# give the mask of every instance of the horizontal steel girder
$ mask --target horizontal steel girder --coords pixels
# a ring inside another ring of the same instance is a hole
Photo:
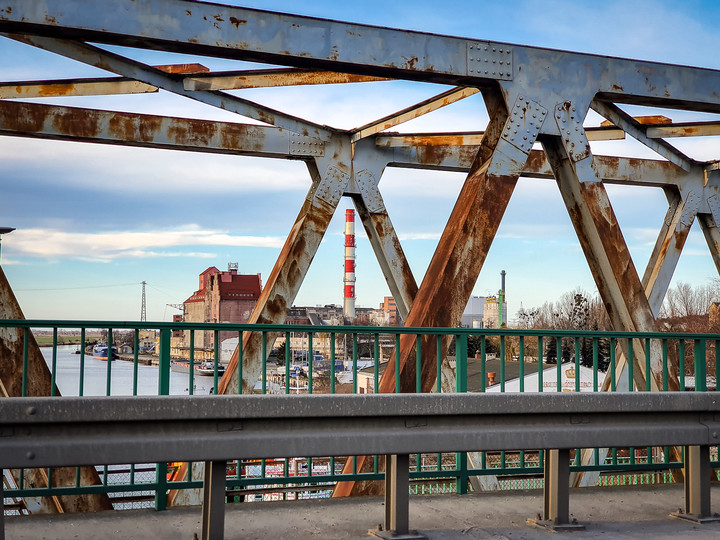
[[[503,86],[529,89],[541,84],[540,92],[558,97],[583,93],[588,103],[595,95],[612,101],[685,108],[713,112],[720,110],[720,95],[712,91],[720,85],[720,71],[617,58],[439,35],[269,12],[215,4],[173,0],[117,0],[100,8],[91,0],[61,0],[51,3],[36,3],[19,0],[3,0],[0,4],[0,31],[43,35],[111,44],[238,59],[284,65],[451,84],[479,85],[490,80],[499,80]]]
[[[285,159],[310,158],[324,155],[325,143],[321,140],[276,127],[159,116],[7,101],[1,101],[0,106],[0,135],[6,135],[156,148],[280,158]]]
[[[182,118],[8,101],[0,101],[0,135],[62,140],[216,153],[269,157],[281,159],[310,158],[324,154],[325,143],[317,139],[274,127]],[[409,138],[406,146],[378,147],[392,167],[468,172],[479,148],[477,144],[432,146]],[[608,156],[594,156],[598,174],[605,182],[659,187],[684,186],[688,174],[666,161]],[[532,151],[523,173],[523,177],[554,178],[543,151]],[[377,139],[387,139],[383,134]]]
[[[718,445],[720,402],[710,394],[678,393],[597,394],[548,395],[348,395],[144,397],[24,398],[0,399],[0,465],[4,468],[144,462],[220,460],[285,456],[313,456],[495,450],[546,449],[607,446]]]

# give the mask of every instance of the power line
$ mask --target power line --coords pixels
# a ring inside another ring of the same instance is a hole
[[[120,284],[106,285],[90,286],[74,287],[52,288],[44,288],[22,289],[13,289],[17,292],[24,292],[47,291],[77,290],[89,289],[110,288],[133,286],[137,286],[140,282],[136,282],[132,283]]]

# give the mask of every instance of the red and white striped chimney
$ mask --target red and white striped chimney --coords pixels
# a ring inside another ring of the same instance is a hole
[[[345,253],[344,276],[344,316],[349,319],[355,319],[355,252],[354,209],[346,209],[345,237]]]

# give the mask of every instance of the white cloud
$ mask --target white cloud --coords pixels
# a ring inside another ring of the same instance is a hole
[[[97,262],[108,262],[115,259],[182,257],[205,258],[214,258],[216,254],[200,251],[183,251],[179,249],[183,246],[208,246],[257,247],[278,248],[282,246],[285,238],[269,236],[249,236],[231,235],[225,231],[211,230],[203,230],[193,225],[178,229],[141,232],[129,231],[116,231],[99,233],[85,232],[70,232],[53,229],[31,228],[16,231],[13,235],[12,253],[14,260],[23,257],[43,258],[52,260],[63,259],[73,259]]]

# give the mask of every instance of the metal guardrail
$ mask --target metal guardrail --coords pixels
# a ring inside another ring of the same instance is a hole
[[[686,514],[701,521],[710,518],[710,471],[709,448],[720,440],[720,400],[716,395],[699,393],[640,393],[500,395],[475,394],[457,395],[382,395],[250,396],[31,398],[0,399],[0,468],[46,467],[181,460],[205,462],[203,513],[203,538],[222,539],[224,526],[225,462],[238,458],[370,454],[390,455],[386,484],[386,529],[376,533],[391,538],[394,533],[410,535],[408,519],[408,454],[418,452],[436,452],[545,449],[544,522],[558,528],[576,526],[569,522],[569,449],[576,447],[674,445],[686,447]]]
[[[63,329],[78,329],[84,339],[91,329],[104,329],[111,337],[130,330],[137,351],[139,330],[157,329],[162,343],[169,344],[171,332],[183,332],[191,338],[201,332],[212,333],[212,355],[216,367],[220,357],[218,334],[227,332],[241,339],[251,333],[260,334],[263,353],[269,354],[274,336],[280,335],[288,345],[292,333],[306,336],[309,375],[304,393],[336,392],[336,360],[343,354],[339,348],[331,346],[325,376],[330,382],[322,389],[312,376],[321,370],[314,360],[313,347],[328,336],[333,346],[346,335],[351,392],[358,392],[362,375],[368,377],[369,391],[377,392],[384,361],[398,364],[397,348],[383,359],[380,344],[385,340],[392,349],[406,333],[414,336],[424,352],[429,343],[437,369],[436,393],[441,391],[441,339],[453,341],[457,351],[469,352],[468,343],[479,337],[478,358],[457,355],[454,391],[459,392],[488,392],[487,371],[497,371],[499,383],[492,390],[506,391],[507,373],[514,367],[519,377],[521,392],[540,392],[581,391],[578,377],[573,388],[560,388],[561,365],[547,362],[548,350],[562,350],[577,371],[590,360],[594,378],[589,389],[597,393],[602,385],[602,373],[599,368],[603,360],[608,361],[606,377],[611,380],[608,390],[612,393],[632,387],[633,367],[632,362],[622,375],[619,365],[619,348],[650,351],[650,343],[656,344],[663,373],[660,390],[667,390],[671,373],[669,357],[673,355],[680,368],[679,376],[680,390],[686,389],[686,373],[694,375],[694,390],[706,391],[707,372],[717,368],[720,357],[720,336],[713,334],[607,332],[556,330],[379,327],[357,326],[261,325],[215,323],[178,323],[106,321],[0,320],[0,329],[15,329],[17,335],[15,366],[23,382],[16,385],[17,395],[33,395],[32,376],[28,374],[29,359],[28,338],[36,329],[51,330],[49,347],[44,349],[52,394],[61,374],[68,374],[68,369],[57,362],[57,352]],[[506,453],[504,449],[471,462],[464,453],[416,456],[409,476],[415,481],[435,481],[463,493],[467,491],[469,479],[503,479],[543,474],[543,451]],[[18,497],[48,497],[56,495],[102,493],[117,495],[142,490],[155,496],[155,508],[164,508],[167,490],[195,489],[201,484],[190,475],[168,482],[164,470],[168,466],[160,462],[154,482],[139,478],[131,467],[128,479],[115,484],[106,467],[99,486],[77,482],[52,487],[36,482],[32,485],[20,470],[17,488],[6,492]],[[334,465],[342,463],[332,458],[322,465],[330,474],[315,474],[310,465],[306,474],[294,475],[287,464],[272,469],[264,463],[251,469],[236,463],[236,473],[226,479],[230,490],[248,490],[254,487],[302,490],[308,484],[327,487],[331,483],[348,480],[375,480],[383,478],[375,458],[369,468],[354,467],[341,473]],[[102,363],[88,358],[82,349],[71,364],[77,379],[70,392],[89,393],[88,371],[94,362],[95,376],[99,375],[100,393],[110,396],[120,391],[137,395],[139,386],[152,380],[149,391],[163,395],[170,392],[170,347],[162,347],[155,367],[139,366],[137,352],[131,354],[131,368],[124,373],[132,379],[119,391],[117,362]],[[676,472],[683,465],[665,448],[623,448],[597,451],[588,460],[577,450],[570,471],[587,474],[623,474]],[[271,392],[270,363],[264,363],[256,392]],[[359,366],[361,345],[369,349],[372,365],[363,375]],[[285,370],[274,390],[289,393],[291,386],[291,370]],[[199,377],[190,370],[182,386],[191,395]],[[538,372],[537,382],[523,384],[523,377],[533,366]],[[490,369],[489,345],[491,340],[497,348],[496,367]],[[558,380],[549,387],[542,373],[549,367]],[[216,372],[213,377],[204,377],[216,392],[220,378]],[[720,468],[717,449],[713,446],[712,461],[715,468]],[[645,358],[646,372],[652,359],[648,353]],[[285,364],[292,358],[286,346]],[[243,392],[239,385],[230,392]],[[468,369],[473,361],[475,371]]]

